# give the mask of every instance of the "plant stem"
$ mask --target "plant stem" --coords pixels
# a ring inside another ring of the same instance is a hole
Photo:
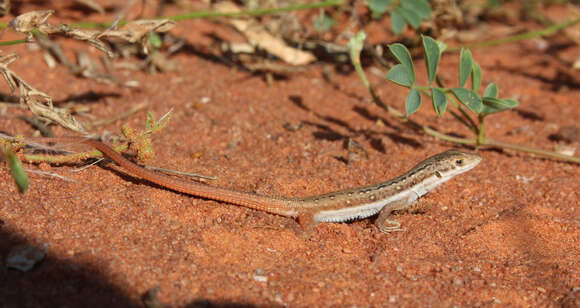
[[[157,17],[154,19],[169,19],[174,21],[178,21],[190,19],[205,18],[227,17],[258,16],[276,14],[293,11],[319,8],[331,6],[338,6],[344,3],[347,0],[328,0],[320,2],[295,4],[284,7],[249,10],[237,12],[202,11],[197,11],[180,15],[165,17]],[[92,29],[107,28],[112,25],[112,22],[79,22],[68,25],[75,28],[87,28]],[[6,46],[27,43],[26,39],[19,39],[21,40],[5,41],[0,41],[0,46]],[[0,23],[0,30],[8,27],[7,23]],[[117,26],[121,26],[127,23],[126,21],[120,21]]]
[[[408,123],[427,134],[436,138],[458,144],[487,147],[489,148],[508,149],[529,153],[544,157],[572,163],[580,164],[580,158],[561,154],[549,151],[546,151],[518,145],[501,142],[485,138],[484,123],[483,116],[479,116],[479,129],[476,125],[478,138],[476,139],[464,138],[447,135],[429,127],[421,124],[407,117],[400,111],[386,104],[376,95],[374,90],[367,79],[359,59],[350,58],[358,74],[366,88],[369,90],[375,104],[400,120]]]
[[[68,155],[46,155],[30,154],[26,154],[22,156],[23,160],[29,162],[37,162],[60,163],[76,163],[85,160],[89,158],[100,158],[104,155],[99,151],[95,150],[91,151],[74,154]],[[127,144],[115,147],[115,150],[119,152],[125,151],[128,148]]]
[[[467,48],[471,49],[485,47],[491,47],[499,45],[506,43],[511,43],[532,38],[543,37],[551,35],[563,29],[574,25],[580,22],[580,17],[575,19],[571,20],[545,28],[540,30],[528,32],[508,37],[470,44],[449,48],[445,51],[450,52],[458,52],[463,48]]]
[[[310,9],[332,6],[336,6],[344,3],[346,0],[328,0],[326,1],[311,3],[305,3],[290,5],[285,7],[250,10],[238,12],[234,12],[204,11],[198,11],[180,15],[169,17],[168,18],[172,20],[177,21],[188,19],[204,18],[227,17],[257,16],[265,15],[269,15],[292,11]]]
[[[486,147],[492,148],[503,149],[509,149],[517,151],[529,153],[544,157],[573,163],[580,164],[580,158],[572,156],[562,154],[550,151],[541,150],[524,146],[507,143],[493,140],[487,138],[482,145]]]
[[[0,41],[0,46],[7,46],[12,45],[23,44],[27,42],[27,40],[25,39],[18,39],[20,40],[4,41]]]
[[[477,145],[484,144],[486,140],[485,134],[484,121],[484,116],[480,114],[478,115],[479,125],[480,123],[479,127],[477,131]]]

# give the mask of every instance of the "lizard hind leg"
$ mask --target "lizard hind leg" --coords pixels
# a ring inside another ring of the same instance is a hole
[[[313,233],[316,225],[317,223],[314,218],[314,215],[311,213],[300,213],[296,218],[296,220],[300,228],[297,229],[297,234],[298,234],[305,238],[309,238]]]

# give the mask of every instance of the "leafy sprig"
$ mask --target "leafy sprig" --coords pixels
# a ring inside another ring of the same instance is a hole
[[[378,18],[387,13],[390,15],[391,25],[395,34],[400,34],[404,29],[407,24],[415,29],[419,27],[422,21],[430,18],[431,10],[430,3],[426,0],[369,0],[368,6],[371,11],[372,18]]]
[[[20,161],[13,151],[9,141],[4,140],[0,140],[0,160],[5,160],[7,163],[10,170],[12,176],[18,188],[21,193],[25,191],[28,187],[29,183],[28,177]]]
[[[361,31],[349,41],[351,61],[361,80],[372,96],[373,102],[390,114],[431,136],[454,143],[484,147],[513,150],[580,164],[579,158],[553,152],[493,140],[485,136],[484,120],[488,115],[518,107],[519,101],[508,98],[499,98],[499,91],[497,85],[492,82],[487,85],[481,96],[478,93],[481,87],[482,75],[482,69],[473,58],[471,52],[467,49],[462,49],[460,54],[459,75],[459,87],[449,88],[444,87],[437,76],[437,69],[441,55],[447,48],[445,44],[437,41],[427,36],[422,37],[425,54],[429,85],[420,86],[416,82],[414,65],[409,51],[404,45],[397,43],[389,45],[389,49],[398,63],[389,70],[386,78],[395,83],[409,89],[405,104],[405,114],[393,107],[384,103],[376,94],[365,74],[360,63],[360,54],[366,35]],[[409,117],[420,108],[423,96],[430,97],[435,111],[441,117],[447,109],[458,120],[469,128],[478,136],[474,139],[458,137],[444,134]],[[477,121],[467,112],[470,111],[477,116]],[[471,86],[467,88],[467,82],[471,78]],[[448,108],[452,104],[456,110]]]
[[[421,36],[426,59],[426,65],[429,83],[423,86],[416,84],[415,70],[410,52],[404,45],[397,43],[389,45],[389,50],[399,63],[390,69],[387,75],[387,79],[402,86],[409,88],[405,106],[407,116],[411,115],[421,107],[423,95],[430,97],[434,110],[439,116],[443,115],[448,106],[448,102],[460,109],[460,113],[456,115],[474,131],[478,133],[478,139],[485,140],[483,122],[487,115],[514,108],[520,105],[518,101],[508,98],[498,98],[498,86],[492,82],[488,84],[480,97],[478,93],[481,87],[482,73],[480,65],[474,60],[471,52],[467,49],[462,49],[459,58],[459,82],[458,87],[448,88],[442,86],[437,78],[437,70],[441,56],[447,45],[428,36]],[[480,125],[476,125],[474,120],[463,110],[462,106],[466,108],[477,115]],[[471,86],[467,87],[467,80],[471,80]]]

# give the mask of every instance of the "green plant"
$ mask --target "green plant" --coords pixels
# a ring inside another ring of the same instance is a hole
[[[418,110],[421,105],[423,95],[430,97],[435,111],[441,117],[447,108],[448,102],[452,103],[459,111],[455,116],[477,134],[479,143],[483,143],[485,139],[484,120],[487,115],[514,108],[520,105],[518,101],[507,98],[498,98],[498,86],[492,82],[488,84],[482,95],[478,95],[481,85],[482,71],[479,65],[473,58],[471,52],[467,49],[462,49],[460,54],[459,71],[459,87],[449,88],[443,87],[436,76],[437,69],[441,55],[446,50],[446,45],[427,36],[421,36],[425,53],[429,85],[421,86],[416,84],[414,65],[409,51],[404,45],[397,43],[389,45],[389,49],[399,63],[390,69],[386,78],[393,82],[410,89],[405,103],[407,116]],[[479,125],[471,118],[462,105],[477,115]],[[471,87],[466,87],[468,79],[471,79]]]
[[[315,30],[321,33],[330,30],[336,23],[336,21],[327,15],[325,14],[324,10],[320,10],[320,14],[318,15],[314,21],[313,26]]]
[[[4,140],[0,140],[0,160],[4,160],[6,161],[11,172],[11,174],[20,192],[24,192],[28,188],[29,182],[26,172],[22,166],[21,162],[12,150],[10,145],[8,144],[9,142]]]
[[[163,130],[170,120],[172,111],[171,110],[157,120],[153,113],[148,113],[146,122],[145,129],[141,130],[135,130],[127,124],[122,127],[122,139],[128,142],[114,147],[115,151],[122,152],[130,148],[136,153],[140,161],[149,161],[155,156],[151,138],[153,134]],[[96,150],[66,155],[42,154],[24,154],[20,155],[23,161],[28,162],[71,163],[77,163],[86,159],[103,157],[102,153]],[[38,144],[34,142],[35,138],[25,138],[11,137],[0,133],[0,154],[4,153],[4,157],[10,158],[9,155],[18,151],[26,145],[31,145],[37,148]],[[12,172],[18,168],[19,163],[7,159]],[[72,139],[65,137],[50,138],[53,142],[54,140],[70,141]],[[12,176],[19,183],[21,176]]]
[[[385,103],[377,96],[365,75],[360,62],[360,54],[366,35],[362,30],[350,40],[349,45],[351,60],[361,80],[370,93],[376,104],[401,120],[408,122],[418,129],[434,137],[454,143],[513,150],[530,153],[569,162],[580,163],[579,158],[548,151],[496,141],[486,137],[485,132],[484,120],[488,115],[517,107],[520,103],[513,99],[498,97],[498,87],[493,83],[488,84],[480,97],[478,93],[481,87],[482,73],[480,66],[473,59],[471,52],[466,49],[462,49],[460,54],[459,75],[459,87],[449,88],[444,87],[437,76],[437,67],[442,54],[446,48],[445,44],[426,36],[422,36],[423,46],[425,50],[426,62],[429,84],[425,86],[416,85],[414,63],[408,50],[404,45],[397,43],[389,45],[389,49],[399,63],[391,68],[387,75],[387,79],[410,90],[405,103],[406,112],[403,113]],[[435,111],[440,117],[447,109],[458,120],[465,125],[476,134],[476,138],[461,138],[444,134],[434,129],[421,124],[408,117],[421,107],[422,96],[430,97]],[[470,116],[466,109],[474,113],[477,117],[477,121]],[[454,106],[457,112],[448,108],[449,103]],[[467,81],[471,78],[471,87],[466,87]]]
[[[111,46],[104,41],[111,38],[117,43],[138,44],[144,53],[151,52],[151,67],[154,68],[155,56],[163,44],[162,36],[158,33],[167,31],[176,23],[168,19],[137,20],[129,21],[119,20],[105,23],[83,22],[72,24],[50,24],[48,20],[54,10],[41,10],[24,13],[16,17],[8,24],[0,23],[0,30],[9,26],[16,31],[26,35],[26,39],[0,42],[0,46],[37,42],[41,46],[54,54],[58,61],[69,67],[70,71],[80,76],[93,78],[127,86],[135,86],[132,82],[119,82],[114,76],[91,71],[84,66],[77,65],[67,59],[59,48],[47,38],[54,35],[65,36],[88,43],[110,57],[114,55]],[[25,103],[35,115],[75,131],[84,132],[95,127],[97,121],[84,127],[65,109],[53,106],[51,97],[25,81],[8,67],[18,58],[14,53],[0,57],[0,71],[13,91],[18,89],[22,98],[21,102]],[[328,0],[315,3],[292,4],[288,6],[235,12],[201,11],[170,17],[175,21],[187,19],[224,17],[257,16],[300,10],[342,5],[345,0]],[[153,155],[150,137],[151,133],[160,130],[168,120],[164,117],[158,121],[148,115],[146,132],[136,132],[129,127],[123,127],[123,133],[137,151],[141,159],[145,160]],[[25,143],[2,135],[0,140],[7,144],[0,144],[0,160],[6,160],[20,191],[24,191],[28,184],[26,174],[15,154]],[[65,162],[74,162],[89,158],[102,156],[97,150],[74,155],[60,156],[28,154],[21,157],[26,161]],[[318,22],[319,30],[324,31],[330,28],[334,21],[322,12]],[[108,28],[102,31],[83,30],[82,28]],[[115,148],[120,151],[127,149],[127,145],[122,145]],[[16,142],[6,142],[11,139]]]
[[[407,24],[408,24],[415,29],[419,27],[422,21],[430,18],[431,10],[430,3],[426,0],[369,0],[368,5],[373,18],[378,18],[387,13],[390,15],[391,25],[395,34],[400,34],[404,29]]]

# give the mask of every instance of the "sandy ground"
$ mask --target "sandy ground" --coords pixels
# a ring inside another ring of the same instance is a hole
[[[291,306],[296,307],[319,306],[451,306],[572,307],[580,302],[580,166],[531,157],[510,151],[480,150],[483,162],[475,169],[448,182],[420,200],[418,213],[402,213],[396,216],[406,231],[384,235],[373,224],[374,218],[348,223],[318,225],[310,238],[300,237],[293,220],[244,208],[176,193],[130,176],[110,163],[102,163],[74,173],[81,165],[60,166],[25,164],[26,168],[53,172],[76,181],[68,182],[56,178],[30,174],[31,185],[27,192],[19,195],[6,167],[0,167],[0,259],[4,260],[12,249],[25,243],[43,250],[47,256],[32,270],[24,273],[0,265],[0,307],[129,307],[142,305],[142,295],[159,286],[158,301],[169,306]],[[29,51],[22,45],[2,48],[4,53],[17,52],[21,58],[10,67],[33,85],[52,95],[56,103],[74,101],[90,108],[90,114],[97,118],[110,117],[139,103],[150,103],[148,110],[160,116],[173,108],[173,116],[166,129],[152,137],[156,155],[148,164],[218,177],[211,185],[278,196],[306,196],[383,181],[402,174],[420,160],[454,146],[416,132],[372,104],[368,93],[354,72],[345,73],[324,64],[311,65],[306,72],[291,74],[268,85],[262,76],[240,71],[213,59],[206,51],[211,35],[226,36],[232,30],[202,20],[180,22],[174,33],[184,37],[189,45],[174,57],[181,69],[177,72],[152,75],[140,72],[121,72],[120,77],[139,81],[141,87],[131,90],[71,76],[63,66],[48,69],[38,51]],[[488,117],[487,134],[497,140],[551,150],[558,144],[549,138],[564,126],[578,125],[580,89],[579,73],[570,68],[580,48],[558,37],[548,40],[548,50],[531,41],[472,51],[484,71],[484,84],[493,81],[499,85],[501,97],[516,97],[522,104],[517,109]],[[438,119],[427,103],[413,118],[449,134],[472,136],[448,113]],[[0,118],[0,132],[33,136],[35,130],[17,118],[24,110],[3,106]],[[370,80],[383,100],[402,110],[406,90],[369,73]],[[444,55],[439,73],[448,84],[456,81],[458,54]],[[143,128],[145,121],[144,111],[94,131],[118,133],[124,123]],[[346,165],[348,153],[344,146],[349,137],[363,146],[369,155]],[[424,60],[417,59],[418,79],[425,81]],[[86,46],[62,41],[71,51]],[[295,131],[284,128],[286,123],[303,125]],[[323,77],[323,69],[332,71],[330,80]],[[57,136],[71,133],[55,127]],[[88,150],[80,145],[71,145],[72,150]],[[0,91],[9,93],[5,83]],[[99,51],[88,49],[94,57]]]

